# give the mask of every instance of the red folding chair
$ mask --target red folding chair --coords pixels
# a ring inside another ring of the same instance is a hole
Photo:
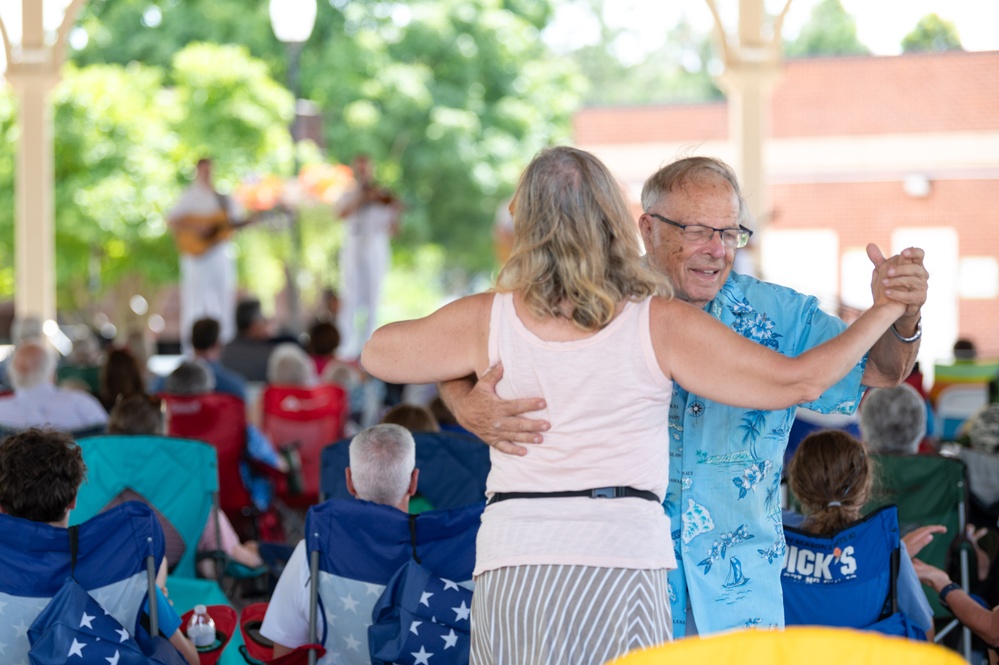
[[[263,393],[263,421],[262,430],[279,449],[292,445],[297,449],[301,462],[301,487],[290,487],[286,483],[279,491],[279,495],[288,506],[298,508],[306,508],[317,503],[319,495],[319,481],[322,449],[327,445],[341,438],[347,414],[348,402],[346,391],[338,385],[323,385],[312,388],[284,386],[268,386]]]
[[[249,493],[244,485],[240,471],[240,463],[243,459],[246,442],[246,415],[244,402],[237,397],[220,392],[194,396],[161,395],[166,405],[167,433],[171,436],[199,439],[210,444],[217,449],[219,476],[219,504],[234,525],[242,525],[246,523],[248,515],[243,511],[252,505]]]

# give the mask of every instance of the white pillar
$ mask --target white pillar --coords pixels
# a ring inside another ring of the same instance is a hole
[[[54,319],[56,314],[54,233],[53,138],[49,94],[58,80],[54,74],[41,68],[19,66],[8,72],[7,77],[16,91],[20,102],[20,118],[21,134],[18,147],[16,183],[15,264],[15,313],[18,318],[36,317],[41,320]]]
[[[718,77],[718,84],[727,95],[729,116],[729,137],[736,155],[733,166],[737,172],[748,205],[758,224],[758,231],[765,224],[769,210],[764,173],[765,142],[769,133],[770,94],[779,78],[781,66],[781,50],[780,37],[783,20],[790,6],[791,0],[787,0],[781,12],[772,22],[767,31],[764,0],[739,0],[738,27],[731,37],[726,31],[714,0],[705,0],[714,17],[716,42],[724,65],[723,73]]]
[[[20,45],[12,45],[7,40],[8,32],[5,25],[3,32],[7,64],[6,78],[18,96],[20,130],[15,185],[15,315],[19,318],[36,317],[42,320],[54,319],[56,315],[56,287],[54,233],[53,131],[50,95],[58,81],[66,36],[85,0],[72,0],[67,4],[54,44],[46,43],[44,19],[46,0],[21,0],[22,29]]]

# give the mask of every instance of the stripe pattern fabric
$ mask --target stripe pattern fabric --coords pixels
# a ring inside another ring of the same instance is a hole
[[[472,605],[471,665],[508,665],[516,663],[531,663],[535,665],[600,665],[632,650],[651,647],[671,640],[672,625],[668,599],[666,569],[630,569],[569,565],[526,565],[498,568],[477,576]]]

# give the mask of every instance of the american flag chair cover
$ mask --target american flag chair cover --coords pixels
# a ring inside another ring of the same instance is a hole
[[[128,502],[103,513],[80,525],[78,554],[73,577],[132,637],[138,633],[141,606],[151,593],[152,576],[164,555],[164,542],[161,528],[150,508],[140,502]],[[0,662],[11,665],[29,665],[29,628],[70,577],[71,561],[68,529],[0,514]],[[73,646],[66,644],[67,662],[73,662],[68,656]]]
[[[412,518],[396,509],[355,499],[341,500],[334,499],[311,508],[306,519],[306,546],[315,596],[312,604],[316,642],[328,649],[320,664],[370,665],[368,637],[373,610],[394,575],[413,559],[414,546],[423,567],[438,577],[470,591],[475,558],[475,541],[484,502],[456,509],[428,511]],[[423,652],[445,647],[440,637],[416,625],[414,630],[417,637],[427,636]],[[450,611],[467,619],[468,598],[461,598]],[[446,595],[441,595],[437,600],[447,602]]]

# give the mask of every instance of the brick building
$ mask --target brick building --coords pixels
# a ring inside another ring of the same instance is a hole
[[[931,276],[930,297],[924,312],[923,367],[950,357],[952,344],[959,335],[973,339],[984,356],[999,356],[999,52],[957,52],[883,57],[819,58],[787,61],[772,96],[769,138],[765,149],[766,191],[765,231],[753,242],[761,276],[818,295],[830,312],[841,306],[864,307],[870,305],[870,266],[864,247],[872,241],[891,254],[911,245],[924,247]],[[713,104],[583,109],[574,118],[574,144],[598,155],[627,184],[636,202],[643,179],[663,163],[686,154],[709,154],[733,163],[725,102]]]

